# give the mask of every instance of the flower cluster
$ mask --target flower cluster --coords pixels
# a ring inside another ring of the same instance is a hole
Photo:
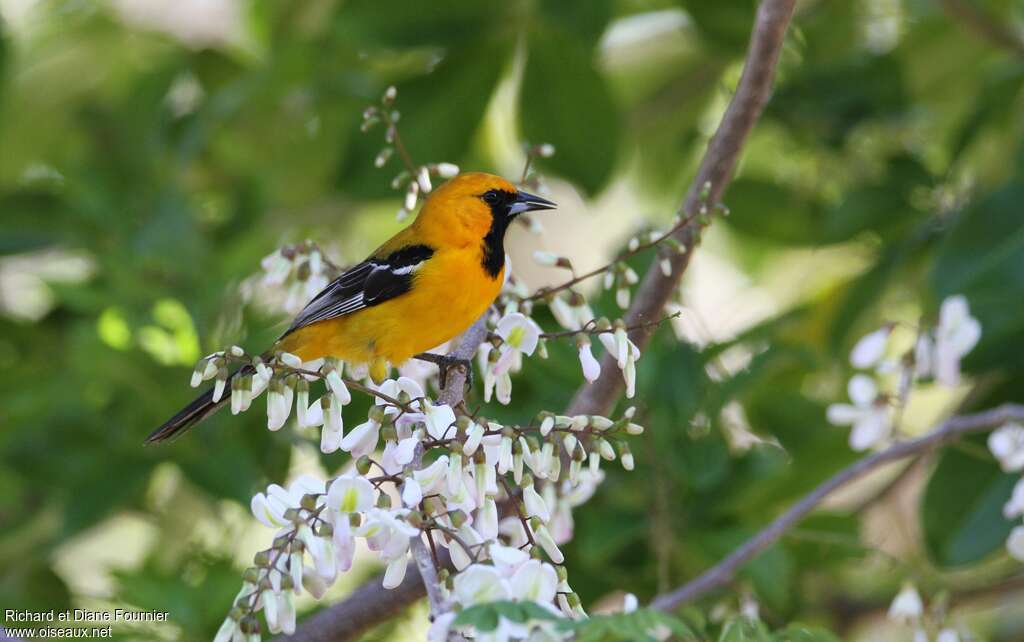
[[[274,484],[252,499],[252,513],[262,524],[278,530],[271,548],[258,554],[217,641],[251,638],[261,630],[255,614],[262,609],[271,633],[295,628],[292,596],[304,590],[318,598],[351,565],[357,539],[362,538],[386,566],[384,585],[391,589],[405,578],[411,538],[423,537],[436,557],[439,548],[447,549],[455,571],[444,587],[455,609],[498,599],[532,601],[570,617],[584,616],[580,601],[569,585],[559,546],[572,536],[572,508],[589,499],[602,479],[601,462],[618,458],[628,470],[634,465],[625,436],[642,433],[642,427],[632,422],[632,408],[617,420],[596,416],[563,416],[543,413],[527,426],[504,426],[480,417],[458,416],[451,407],[430,402],[417,382],[404,377],[381,383],[366,422],[346,433],[341,425],[323,420],[324,399],[335,409],[349,391],[337,365],[327,364],[314,371],[308,364],[292,363],[293,355],[277,355],[271,365],[261,362],[247,367],[268,369],[270,382],[295,378],[298,382],[268,396],[268,416],[272,428],[289,416],[292,404],[308,409],[295,412],[298,425],[323,425],[321,443],[352,453],[356,469],[326,482],[303,476],[286,488]],[[326,392],[318,401],[308,405],[307,377],[323,380]],[[210,356],[206,363],[249,357],[229,351]],[[254,385],[269,389],[267,374],[252,374]],[[453,614],[440,622],[452,623]]]
[[[460,170],[457,165],[446,162],[417,165],[413,162],[403,142],[397,126],[402,114],[394,107],[398,92],[394,86],[389,86],[381,98],[379,106],[373,105],[366,108],[363,113],[362,131],[367,132],[381,124],[385,129],[385,145],[375,158],[374,165],[378,168],[384,168],[396,152],[404,166],[403,170],[392,179],[391,184],[393,189],[405,191],[404,201],[396,216],[399,221],[405,220],[416,208],[420,198],[432,192],[432,178],[448,179],[458,174]]]
[[[338,266],[326,259],[318,244],[308,240],[302,243],[287,245],[265,257],[262,261],[263,276],[255,283],[243,284],[242,294],[251,300],[258,293],[261,298],[270,300],[276,308],[280,308],[292,315],[296,314],[340,272]]]
[[[911,627],[913,631],[913,642],[960,642],[961,637],[957,630],[945,624],[941,607],[934,609],[932,613],[927,613],[922,599],[914,584],[906,583],[895,597],[889,608],[888,617],[892,621]],[[935,630],[934,638],[929,636],[929,630]]]
[[[898,426],[899,416],[906,405],[913,383],[933,379],[938,385],[955,386],[960,383],[960,361],[979,341],[981,334],[980,322],[971,316],[966,298],[957,294],[942,301],[937,325],[933,329],[917,328],[908,348],[897,359],[889,356],[891,347],[899,343],[897,333],[906,326],[891,323],[862,337],[854,346],[850,355],[851,366],[862,371],[853,376],[846,387],[851,403],[830,404],[827,411],[828,422],[837,425],[851,425],[850,447],[859,451],[887,445]],[[886,387],[880,391],[880,383]]]
[[[1004,471],[1018,473],[1024,471],[1024,426],[1017,423],[1009,423],[993,431],[989,436],[988,447],[999,462]],[[1003,507],[1004,516],[1008,519],[1019,519],[1024,516],[1024,476],[1015,485],[1010,499]],[[1024,562],[1024,525],[1017,525],[1011,532],[1006,542],[1007,550],[1015,559]]]

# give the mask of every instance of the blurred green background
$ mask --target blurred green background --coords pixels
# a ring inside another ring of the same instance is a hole
[[[258,351],[280,331],[280,317],[243,303],[239,285],[258,270],[260,259],[285,242],[315,239],[339,262],[356,259],[395,230],[400,196],[388,188],[398,163],[373,167],[382,132],[359,133],[362,109],[396,83],[403,135],[416,161],[447,161],[517,177],[523,162],[520,141],[554,143],[559,153],[539,165],[561,210],[542,220],[546,233],[513,232],[513,263],[534,287],[558,277],[527,259],[536,246],[571,256],[579,267],[596,266],[643,226],[668,224],[736,82],[756,4],[747,0],[436,0],[429,3],[376,0],[274,2],[267,0],[0,0],[0,592],[0,607],[38,610],[124,606],[170,611],[171,624],[153,629],[119,629],[118,639],[206,639],[216,630],[240,584],[240,568],[271,535],[247,515],[250,495],[301,470],[337,470],[345,458],[320,459],[314,445],[290,428],[270,434],[259,409],[237,418],[224,413],[170,446],[142,448],[144,435],[190,398],[189,374],[196,357],[236,341]],[[945,412],[1021,399],[1024,360],[1024,54],[992,40],[944,3],[930,0],[801,1],[782,55],[775,93],[724,198],[733,215],[712,227],[679,293],[685,312],[673,331],[664,327],[640,363],[639,413],[649,430],[635,442],[636,472],[612,471],[596,497],[576,513],[576,539],[566,550],[572,584],[593,607],[628,589],[644,600],[699,573],[826,476],[854,459],[845,431],[824,422],[825,405],[845,399],[849,346],[884,321],[932,318],[942,297],[963,292],[983,327],[983,339],[964,364],[971,378],[957,391],[926,390],[912,400],[907,429],[920,431]],[[903,578],[913,578],[981,639],[1012,640],[1024,637],[1021,570],[1002,550],[1010,525],[999,513],[1015,479],[1001,473],[978,439],[918,464],[891,493],[877,493],[899,470],[887,470],[827,506],[744,570],[737,585],[773,627],[797,620],[821,624],[850,639],[909,639],[907,633],[879,623]],[[547,362],[530,362],[515,383],[514,406],[484,411],[507,420],[563,408],[581,378],[569,345]],[[971,3],[1010,36],[1021,33],[1024,6],[1008,0]],[[735,592],[704,600],[705,615],[737,608]],[[378,570],[363,560],[334,596]],[[372,639],[409,639],[399,622],[372,633]],[[353,403],[349,422],[366,410]]]

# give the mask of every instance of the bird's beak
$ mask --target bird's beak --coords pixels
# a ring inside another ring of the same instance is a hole
[[[514,216],[529,211],[553,209],[557,207],[555,203],[544,198],[522,191],[518,191],[515,199],[509,208],[509,215]]]

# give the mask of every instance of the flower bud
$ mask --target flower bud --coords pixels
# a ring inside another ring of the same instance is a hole
[[[369,473],[372,465],[372,461],[368,455],[363,455],[357,460],[356,465],[356,469],[359,474],[365,476]]]

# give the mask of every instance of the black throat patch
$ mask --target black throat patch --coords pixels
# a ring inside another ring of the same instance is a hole
[[[509,215],[509,209],[516,196],[513,192],[500,191],[502,198],[497,202],[490,205],[492,216],[491,226],[483,240],[482,253],[483,257],[482,264],[486,272],[493,278],[497,278],[505,264],[504,237],[513,217]]]

